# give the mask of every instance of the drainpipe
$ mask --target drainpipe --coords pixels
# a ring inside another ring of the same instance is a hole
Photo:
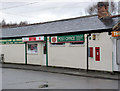
[[[48,67],[48,41],[47,36],[45,36],[46,44],[46,67]]]
[[[91,36],[91,34],[87,35],[87,72],[89,69],[89,58],[88,55],[89,57],[88,53],[89,43],[89,36]]]
[[[27,64],[27,42],[25,42],[25,64]]]

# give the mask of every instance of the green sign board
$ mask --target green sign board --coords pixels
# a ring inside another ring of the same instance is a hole
[[[1,39],[0,42],[2,44],[24,44],[24,42],[22,42],[22,38],[18,38],[20,39]]]
[[[72,35],[58,36],[52,36],[50,39],[51,43],[59,43],[72,42],[84,42],[84,34],[81,34],[77,35]]]

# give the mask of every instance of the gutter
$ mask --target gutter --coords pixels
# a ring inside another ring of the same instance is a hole
[[[33,35],[19,36],[14,36],[4,37],[0,37],[0,39],[11,39],[25,37],[29,37],[42,36],[59,36],[64,34],[65,35],[78,34],[82,34],[95,33],[108,32],[108,31],[113,29],[112,28],[111,26],[110,28],[104,29],[91,30],[85,31],[78,31],[68,32],[58,33],[44,34],[39,34]]]
[[[110,16],[110,18],[113,18],[120,17],[120,15],[113,15],[115,16]]]

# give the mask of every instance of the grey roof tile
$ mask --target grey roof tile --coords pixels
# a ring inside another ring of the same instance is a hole
[[[33,25],[20,27],[12,28],[5,28],[0,30],[1,32],[2,30],[2,38],[13,37],[29,36],[32,35],[41,35],[48,34],[63,33],[74,32],[87,31],[85,32],[89,31],[94,30],[109,29],[113,27],[118,21],[118,18],[114,18],[112,23],[110,24],[109,25],[107,20],[105,23],[100,20],[99,20],[97,16],[90,16],[88,17],[80,17],[72,19],[64,20],[57,21],[51,22],[40,24]]]

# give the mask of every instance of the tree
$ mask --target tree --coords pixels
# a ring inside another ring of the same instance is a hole
[[[6,25],[6,23],[4,19],[3,19],[1,23],[2,26]]]
[[[23,22],[22,20],[19,24],[20,26],[27,25],[28,25],[28,22],[26,21]]]
[[[87,13],[89,13],[90,15],[94,14],[97,14],[98,12],[98,3],[102,3],[100,2],[98,2],[97,3],[89,7],[88,6]],[[117,10],[116,11],[116,6],[114,2],[112,0],[111,5],[111,13],[115,13]],[[107,1],[105,2],[101,2],[104,3],[109,5],[109,2]]]
[[[19,23],[15,23],[9,22],[11,23],[5,23],[7,22],[3,19],[0,23],[0,28],[3,27],[1,28],[14,27],[23,26],[28,25],[28,22],[26,21],[22,21],[18,24]]]

